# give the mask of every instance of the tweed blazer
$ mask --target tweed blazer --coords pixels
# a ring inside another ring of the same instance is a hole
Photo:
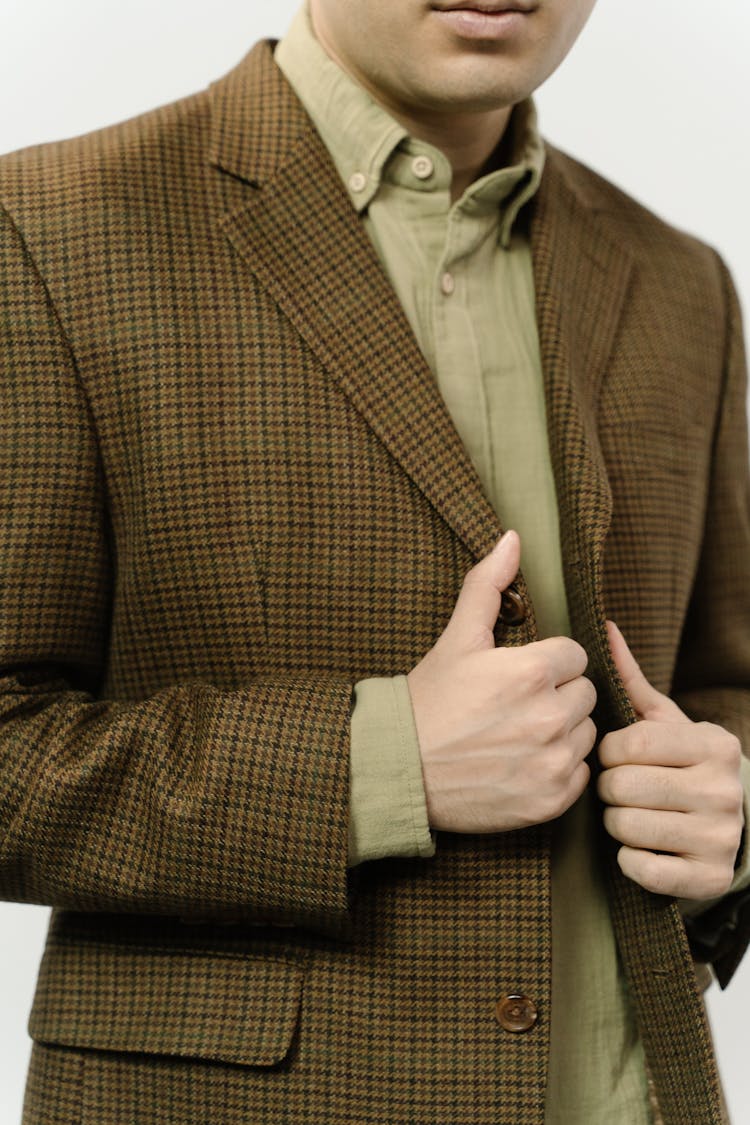
[[[262,44],[211,90],[90,136],[12,155],[0,161],[0,503],[0,894],[55,907],[30,1024],[34,1047],[24,1120],[29,1125],[222,1122],[327,1125],[542,1125],[550,1023],[549,830],[544,826],[492,837],[441,836],[434,860],[386,860],[347,871],[348,741],[353,682],[363,677],[408,672],[444,629],[465,571],[489,550],[501,531],[403,315],[317,134]],[[720,721],[750,745],[750,576],[744,370],[737,304],[724,268],[712,251],[670,228],[591,172],[550,148],[542,185],[529,215],[548,417],[573,633],[588,650],[602,732],[634,718],[606,647],[605,614],[619,621],[649,678],[695,717]],[[661,1109],[668,1125],[721,1121],[717,1078],[684,926],[675,905],[626,881],[611,862],[612,916]],[[725,905],[704,937],[726,982],[749,933],[740,901]],[[525,1035],[505,1031],[493,1017],[497,998],[517,991],[534,998],[540,1019]],[[498,643],[520,645],[534,638],[533,606],[520,626],[497,625]]]

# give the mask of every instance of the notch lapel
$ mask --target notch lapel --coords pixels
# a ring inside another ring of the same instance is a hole
[[[531,231],[538,321],[551,455],[558,493],[562,553],[573,634],[586,647],[591,661],[589,673],[619,715],[623,704],[603,625],[602,555],[612,513],[612,498],[597,431],[598,396],[618,327],[633,263],[627,250],[609,234],[600,216],[566,179],[562,169],[563,157],[551,148],[535,205]]]
[[[318,134],[274,62],[270,44],[259,44],[237,68],[213,87],[214,114],[211,159],[224,172],[251,185],[221,219],[223,229],[249,269],[274,298],[389,451],[478,560],[491,549],[501,530],[396,296]],[[531,230],[538,319],[552,460],[557,484],[564,566],[574,631],[611,677],[606,639],[597,624],[602,617],[601,556],[611,516],[611,497],[596,430],[596,400],[615,335],[632,265],[626,250],[609,236],[595,211],[565,178],[560,155],[551,149],[535,204]],[[262,104],[262,115],[249,112]]]
[[[258,186],[222,218],[223,229],[258,281],[267,289],[385,446],[478,560],[490,550],[502,530],[458,435],[404,313],[319,136],[267,52],[256,50],[252,60],[248,59],[216,90],[224,123],[214,145],[214,163]],[[264,107],[265,131],[247,119],[247,106],[257,105],[259,93]],[[231,125],[240,104],[245,108],[244,134]],[[281,118],[286,150],[268,127]]]

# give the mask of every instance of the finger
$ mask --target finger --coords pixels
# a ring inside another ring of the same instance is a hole
[[[703,840],[703,834],[696,824],[696,818],[684,813],[636,808],[606,807],[603,816],[604,826],[609,834],[621,843],[636,849],[644,849],[691,857],[703,854],[706,850],[706,844],[712,842]]]
[[[560,685],[557,689],[557,697],[568,717],[568,725],[567,729],[571,730],[590,716],[596,704],[597,694],[593,683],[585,677],[579,676],[574,679]]]
[[[500,611],[502,594],[516,576],[520,562],[520,539],[515,531],[508,531],[501,538],[491,552],[466,574],[446,632],[450,633],[454,641],[462,647],[474,647],[477,638],[486,635],[487,647],[494,645],[491,636]]]
[[[650,850],[638,849],[624,845],[619,849],[617,860],[623,874],[647,890],[677,898],[698,899],[710,899],[724,894],[731,882],[731,878],[719,868],[670,854],[657,854]]]
[[[571,777],[567,795],[567,808],[569,808],[576,802],[583,793],[590,779],[590,769],[585,761],[581,761]]]
[[[686,716],[674,702],[653,687],[646,678],[616,624],[607,620],[607,631],[613,660],[635,711],[640,716],[658,718],[663,721],[686,721]]]
[[[536,819],[535,823],[543,823],[563,815],[580,797],[586,788],[590,777],[590,770],[586,762],[581,761],[571,775],[567,783],[564,793],[556,793],[555,798],[551,805],[553,811]]]
[[[553,637],[530,643],[523,651],[531,666],[540,661],[545,669],[550,683],[557,687],[580,678],[588,665],[588,657],[584,648],[577,642],[568,637]]]
[[[597,735],[597,729],[591,717],[587,717],[571,731],[569,738],[570,743],[580,760],[586,758],[591,751],[595,743]]]
[[[598,778],[597,791],[602,801],[609,806],[659,810],[686,813],[695,811],[696,804],[695,787],[690,779],[685,778],[686,770],[654,766],[636,766],[626,765],[604,770]]]
[[[600,762],[605,769],[627,764],[656,766],[683,767],[700,764],[707,757],[705,732],[699,724],[662,722],[658,721],[641,720],[628,727],[607,734],[601,742],[599,749]]]
[[[716,818],[672,812],[621,808],[605,808],[604,813],[604,825],[609,834],[620,842],[631,847],[673,854],[697,861],[722,863],[732,870],[740,842],[741,822],[730,817],[723,818],[718,822]]]

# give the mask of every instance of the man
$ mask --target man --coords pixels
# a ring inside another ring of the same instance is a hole
[[[6,897],[56,906],[31,1021],[34,1048],[25,1113],[26,1122],[630,1122],[720,1122],[718,1084],[678,896],[698,955],[727,982],[747,942],[740,744],[748,745],[748,494],[743,362],[736,299],[714,253],[668,228],[619,192],[539,141],[530,93],[564,57],[594,0],[514,5],[314,0],[275,53],[264,44],[210,91],[99,134],[2,161],[3,565],[0,887]]]

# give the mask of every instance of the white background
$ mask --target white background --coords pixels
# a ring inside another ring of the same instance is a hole
[[[746,308],[750,299],[750,147],[748,143],[750,7],[745,0],[601,0],[573,55],[538,95],[544,132],[551,140],[582,158],[662,214],[717,246],[730,264]],[[4,0],[0,50],[0,152],[90,130],[195,91],[230,68],[258,37],[283,34],[298,0],[130,0],[126,5],[108,0]],[[21,1094],[28,1050],[25,1026],[47,915],[42,908],[0,904],[0,1122],[4,1125],[20,1122]],[[750,998],[750,957],[725,995],[712,988],[709,1003],[734,1125],[750,1125],[750,1069],[747,1062],[748,1029],[744,1011]]]

